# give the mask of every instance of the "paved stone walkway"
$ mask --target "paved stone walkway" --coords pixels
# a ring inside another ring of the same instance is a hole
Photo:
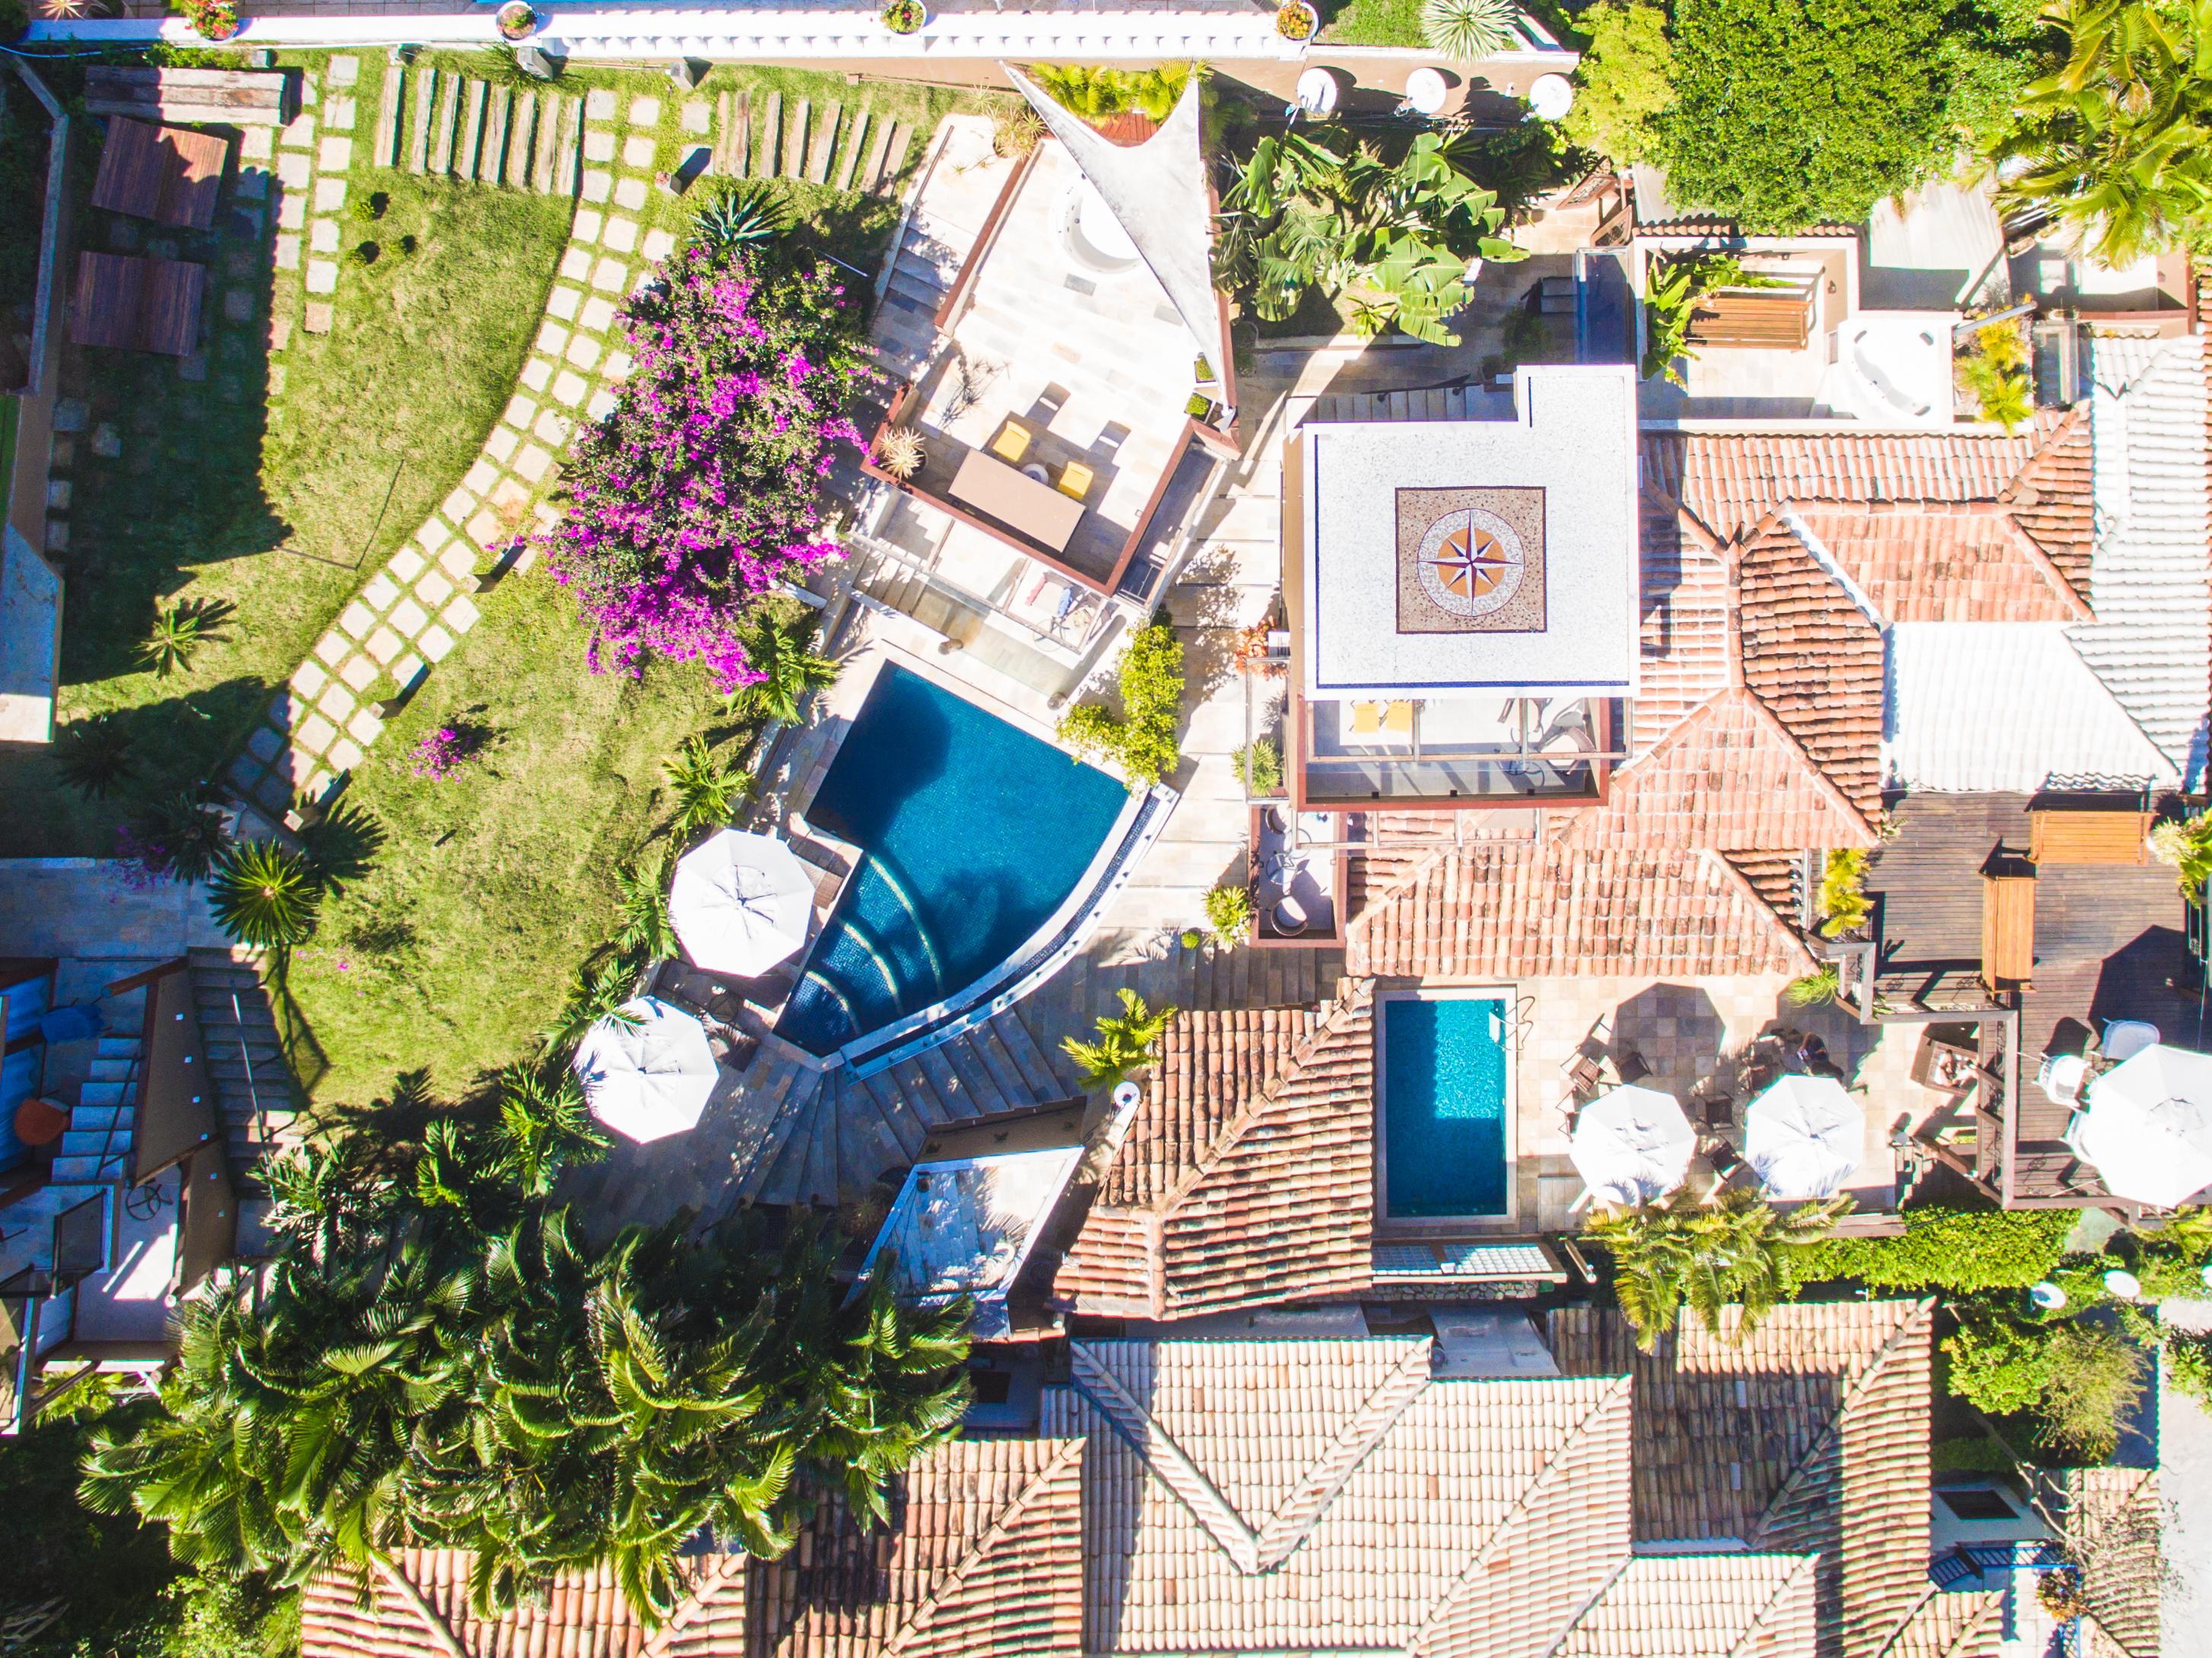
[[[279,693],[228,775],[239,792],[278,819],[297,802],[325,802],[383,734],[384,710],[412,690],[479,619],[477,570],[531,519],[550,524],[557,515],[544,497],[554,479],[556,459],[585,418],[600,418],[614,405],[613,387],[631,367],[615,325],[617,308],[675,246],[668,230],[644,226],[653,186],[662,100],[635,96],[622,111],[615,91],[596,88],[585,100],[584,167],[571,237],[532,351],[501,420],[459,486],[362,588]],[[329,135],[335,124],[354,125],[358,59],[340,54],[325,68],[321,147],[305,154],[314,136],[307,113],[283,134],[279,179],[312,182],[315,216],[309,229],[307,326],[336,287],[335,237],[346,187],[343,178],[312,178],[312,170],[349,166],[349,140]],[[704,99],[684,107],[686,131],[705,131],[713,110]],[[286,189],[284,211],[307,201],[303,187]]]

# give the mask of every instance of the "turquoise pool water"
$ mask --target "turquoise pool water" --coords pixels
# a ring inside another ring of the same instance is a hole
[[[1381,1004],[1383,1127],[1387,1214],[1394,1218],[1499,1216],[1508,1213],[1505,1126],[1506,1066],[1505,1003],[1494,996],[1431,999],[1393,998]]]
[[[860,848],[861,857],[806,960],[801,979],[776,1027],[779,1036],[821,1055],[960,991],[1005,961],[1065,903],[1108,838],[1128,796],[1117,780],[911,672],[892,665],[883,669],[843,741],[808,812],[809,820]]]

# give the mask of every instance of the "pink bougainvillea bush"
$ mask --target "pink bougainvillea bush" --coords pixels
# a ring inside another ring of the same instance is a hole
[[[829,266],[776,270],[736,252],[692,248],[668,261],[661,282],[633,299],[624,313],[633,368],[612,411],[579,440],[564,480],[566,515],[540,540],[556,577],[575,591],[592,632],[592,666],[635,670],[647,655],[703,662],[724,693],[759,680],[738,637],[745,606],[793,570],[840,551],[824,529],[830,501],[825,488],[837,445],[864,443],[847,410],[867,372],[856,354],[855,314]]]

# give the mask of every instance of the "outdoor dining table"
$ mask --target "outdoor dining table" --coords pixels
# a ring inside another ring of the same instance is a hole
[[[949,485],[949,495],[1024,534],[1054,553],[1064,552],[1084,514],[1082,503],[1030,478],[980,448],[969,452]]]
[[[174,227],[207,230],[212,226],[228,155],[228,141],[212,134],[117,117],[111,120],[91,198],[94,206]]]

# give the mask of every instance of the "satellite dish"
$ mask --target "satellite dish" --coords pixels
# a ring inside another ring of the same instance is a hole
[[[1528,101],[1533,113],[1540,119],[1549,121],[1559,120],[1568,113],[1574,101],[1574,88],[1566,76],[1555,73],[1547,73],[1538,77],[1528,88]]]

